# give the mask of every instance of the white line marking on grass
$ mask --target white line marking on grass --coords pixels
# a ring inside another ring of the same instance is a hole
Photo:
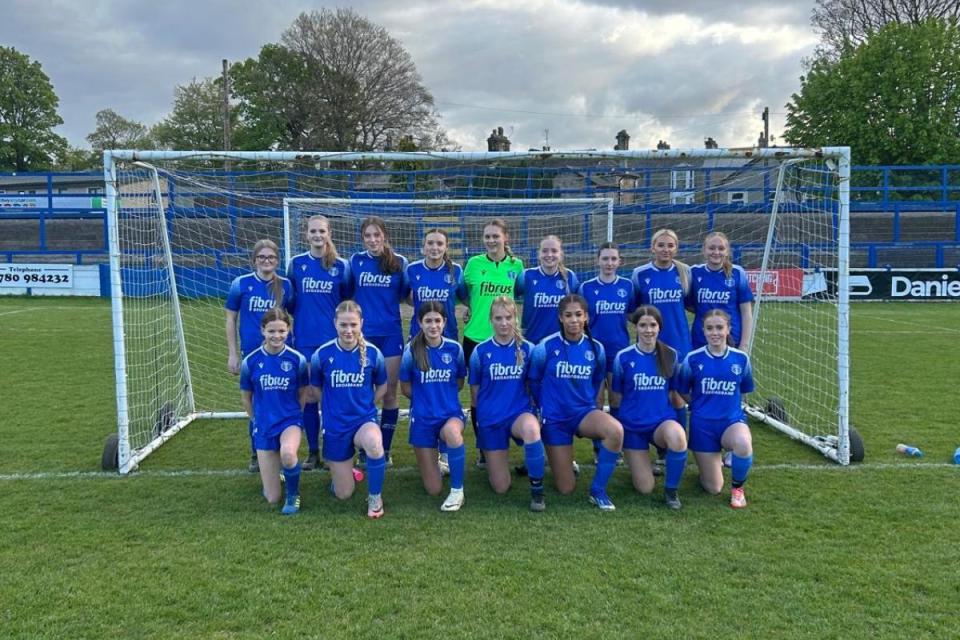
[[[84,310],[93,310],[99,312],[109,311],[109,308],[99,307],[95,307],[87,305],[78,305],[74,306],[35,307],[22,307],[0,312],[0,317],[27,312],[35,312],[43,310],[67,310],[71,311]]]
[[[914,319],[906,320],[896,318],[892,318],[885,315],[880,315],[862,314],[857,317],[857,320],[867,319],[868,320],[888,322],[894,324],[900,324],[912,327],[913,329],[922,328],[927,328],[941,332],[960,333],[960,329],[953,327],[947,327],[934,324],[928,324],[920,322]],[[854,335],[862,332],[855,329],[851,330]],[[863,334],[868,331],[862,331]]]
[[[186,469],[182,470],[154,470],[138,471],[123,477],[115,472],[93,471],[31,472],[0,474],[0,481],[59,480],[118,479],[144,477],[179,478],[204,477],[249,477],[257,480],[259,475],[240,469],[223,470],[203,469]],[[894,469],[903,470],[960,468],[953,463],[920,463],[916,464],[898,463],[864,463],[845,466],[827,463],[821,464],[778,463],[774,464],[753,464],[751,471],[835,471],[839,472],[880,471]],[[403,475],[420,473],[415,466],[395,467],[390,470],[390,475]],[[581,468],[590,468],[594,465],[582,464]],[[330,475],[324,469],[321,475]],[[304,472],[307,476],[316,472]]]

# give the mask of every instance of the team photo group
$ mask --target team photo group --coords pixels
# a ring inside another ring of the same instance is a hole
[[[375,519],[384,516],[384,481],[400,413],[399,393],[409,398],[409,436],[425,491],[440,496],[446,474],[451,487],[439,509],[456,512],[464,505],[466,413],[459,397],[465,383],[469,385],[469,416],[477,447],[477,466],[486,469],[492,490],[507,493],[512,477],[508,456],[511,440],[523,449],[523,465],[516,470],[529,479],[531,512],[545,511],[544,476],[548,464],[558,494],[573,493],[579,473],[573,450],[574,436],[593,440],[595,467],[588,501],[604,512],[616,509],[605,489],[622,456],[638,493],[652,494],[660,468],[652,463],[651,444],[663,466],[664,504],[672,510],[682,508],[677,491],[691,450],[703,490],[716,496],[723,491],[725,458],[731,474],[730,506],[746,507],[744,487],[752,462],[752,439],[741,404],[754,385],[747,351],[752,331],[752,295],[744,269],[731,263],[731,243],[717,231],[702,238],[703,263],[691,267],[676,258],[681,242],[674,231],[662,228],[652,236],[650,261],[620,276],[623,265],[618,245],[608,242],[598,248],[596,277],[583,281],[565,265],[562,239],[550,234],[540,240],[536,266],[527,267],[510,250],[510,229],[503,219],[490,219],[482,229],[484,253],[470,257],[463,267],[449,259],[447,234],[442,229],[428,229],[422,240],[422,259],[411,262],[393,250],[385,221],[372,215],[359,226],[364,249],[347,259],[338,255],[329,219],[316,214],[306,221],[305,239],[309,250],[290,259],[284,270],[278,244],[265,238],[252,249],[253,270],[233,280],[225,305],[229,371],[237,375],[249,423],[252,472],[260,472],[264,498],[290,516],[300,511],[300,473],[326,465],[331,475],[330,493],[347,500],[365,475],[368,487],[367,516]],[[414,316],[405,336],[400,305],[411,304]],[[308,457],[300,462],[301,435],[307,435]],[[458,303],[464,307],[461,328],[455,315]]]

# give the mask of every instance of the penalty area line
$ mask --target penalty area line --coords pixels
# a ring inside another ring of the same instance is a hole
[[[242,469],[217,470],[213,469],[184,469],[182,470],[150,470],[136,471],[125,476],[116,472],[98,471],[26,472],[0,474],[0,481],[89,480],[149,478],[238,477],[248,477],[259,480],[258,474],[254,474]],[[761,472],[768,471],[788,471],[837,472],[852,473],[872,471],[899,470],[908,470],[912,471],[932,469],[959,468],[956,464],[946,463],[862,463],[843,466],[832,464],[808,464],[790,463],[756,464],[752,466],[751,471]],[[419,474],[418,468],[412,466],[391,468],[388,474],[393,475]],[[328,470],[303,472],[308,476],[315,473],[329,475]],[[581,468],[592,468],[593,465],[582,464]],[[688,466],[695,467],[693,460]]]

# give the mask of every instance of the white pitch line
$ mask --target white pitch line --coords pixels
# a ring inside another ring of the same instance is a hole
[[[216,477],[249,477],[256,480],[257,475],[241,469],[225,470],[199,469],[187,469],[183,470],[155,470],[137,471],[127,476],[122,476],[115,472],[92,471],[40,472],[29,472],[0,474],[0,481],[63,480],[75,479],[82,480],[91,480],[158,477],[163,478]],[[833,464],[806,464],[792,463],[754,464],[750,471],[817,471],[851,473],[897,469],[910,471],[931,469],[960,468],[957,464],[945,463],[920,463],[916,464],[878,463],[854,464],[845,467]],[[419,472],[415,466],[391,468],[387,475],[405,475]],[[582,468],[589,469],[594,465],[582,464]],[[328,475],[328,471],[322,471],[322,475]],[[303,472],[308,475],[316,472]]]

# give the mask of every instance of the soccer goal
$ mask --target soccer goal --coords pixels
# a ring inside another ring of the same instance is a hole
[[[848,155],[844,149],[765,149],[757,150],[704,150],[474,153],[105,152],[118,417],[118,430],[105,447],[103,459],[125,473],[197,418],[243,418],[237,379],[228,372],[224,327],[224,299],[233,278],[252,270],[250,250],[259,239],[271,239],[281,247],[283,263],[306,248],[302,234],[307,217],[319,213],[329,218],[341,256],[362,250],[359,222],[369,214],[385,218],[395,250],[411,260],[419,259],[424,233],[435,226],[448,233],[452,258],[459,262],[484,251],[481,229],[490,218],[504,218],[511,230],[511,249],[529,266],[535,265],[539,240],[550,233],[563,239],[567,266],[585,278],[595,275],[597,247],[610,238],[621,246],[624,275],[650,258],[650,238],[659,227],[672,227],[681,238],[681,260],[697,263],[703,234],[714,229],[726,232],[734,246],[734,258],[761,282],[753,356],[759,388],[750,414],[816,447],[842,464],[849,460],[846,277]]]

